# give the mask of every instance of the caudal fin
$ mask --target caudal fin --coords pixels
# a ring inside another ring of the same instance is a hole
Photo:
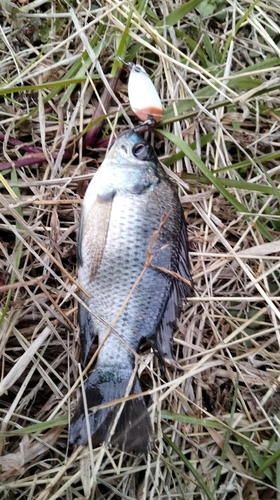
[[[121,404],[113,404],[106,408],[95,411],[91,409],[92,407],[111,402],[125,396],[128,384],[132,373],[130,370],[122,369],[115,373],[107,371],[95,370],[91,373],[85,385],[85,389],[88,409],[91,439],[93,447],[97,447],[103,443],[111,444],[122,450],[138,454],[146,453],[151,449],[153,441],[153,432],[151,422],[143,397],[139,397],[126,402],[116,424],[115,420]],[[85,445],[88,443],[88,438],[86,422],[83,399],[81,397],[79,401],[72,420],[70,424],[70,431],[69,440],[70,444]],[[141,393],[141,388],[138,380],[136,378],[131,394],[136,394]],[[110,435],[113,426],[115,430],[111,438]]]

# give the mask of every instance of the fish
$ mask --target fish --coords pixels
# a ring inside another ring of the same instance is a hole
[[[136,375],[135,358],[142,339],[147,341],[163,364],[165,356],[173,360],[172,347],[173,335],[177,317],[184,299],[191,295],[192,283],[188,253],[188,242],[187,227],[182,206],[175,186],[163,169],[151,144],[132,128],[116,139],[88,186],[84,197],[77,246],[78,281],[88,296],[82,293],[83,304],[79,304],[80,341],[83,367],[87,363],[92,345],[98,337],[99,350],[96,362],[85,383],[85,398],[80,397],[70,424],[69,443],[75,445],[87,445],[90,438],[94,449],[103,444],[115,447],[128,453],[147,454],[154,447],[154,432],[139,380]],[[118,401],[126,396],[132,396],[123,402]],[[88,413],[88,427],[85,408],[86,402]]]

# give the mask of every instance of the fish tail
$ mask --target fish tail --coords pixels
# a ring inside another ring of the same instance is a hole
[[[121,369],[117,371],[104,370],[96,369],[90,373],[89,377],[85,385],[85,391],[89,417],[90,435],[93,447],[97,447],[103,443],[110,444],[124,451],[139,454],[146,453],[151,449],[153,441],[153,432],[150,417],[147,411],[144,399],[142,396],[126,401],[119,415],[120,404],[113,404],[114,400],[126,396],[127,387],[132,375],[132,369]],[[78,403],[73,417],[70,424],[70,429],[69,440],[70,444],[85,445],[88,443],[88,437],[83,397],[81,397]],[[138,394],[142,392],[139,381],[135,376],[134,383],[130,394]],[[112,405],[102,409],[94,411],[92,408],[112,401]],[[114,421],[118,418],[117,422]]]

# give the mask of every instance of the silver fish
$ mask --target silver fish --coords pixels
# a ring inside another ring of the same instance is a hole
[[[92,314],[83,306],[79,306],[80,337],[84,366],[96,335],[101,346],[96,363],[86,382],[85,388],[92,444],[94,448],[105,442],[128,452],[147,453],[153,445],[153,430],[144,400],[141,395],[126,402],[122,410],[119,403],[101,409],[91,410],[96,406],[113,401],[128,395],[142,393],[138,377],[133,378],[135,358],[141,339],[146,338],[162,361],[165,354],[172,360],[172,337],[178,311],[182,299],[191,294],[191,277],[189,269],[187,229],[183,212],[175,187],[167,176],[159,162],[152,146],[132,129],[116,140],[88,187],[84,199],[78,241],[78,281],[91,298],[82,297]],[[83,399],[81,396],[70,426],[70,444],[87,445],[88,437]],[[148,248],[150,250],[151,266],[147,267],[139,281],[139,277],[145,268]],[[177,273],[190,282],[185,282],[164,271],[164,269]],[[128,296],[137,281],[136,286],[128,301]],[[108,335],[108,325],[112,325],[112,329]]]

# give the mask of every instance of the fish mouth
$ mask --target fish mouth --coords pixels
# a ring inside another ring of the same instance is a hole
[[[150,144],[145,141],[141,141],[133,146],[132,151],[133,155],[137,158],[144,161],[153,160],[155,159],[155,153],[153,148]]]

